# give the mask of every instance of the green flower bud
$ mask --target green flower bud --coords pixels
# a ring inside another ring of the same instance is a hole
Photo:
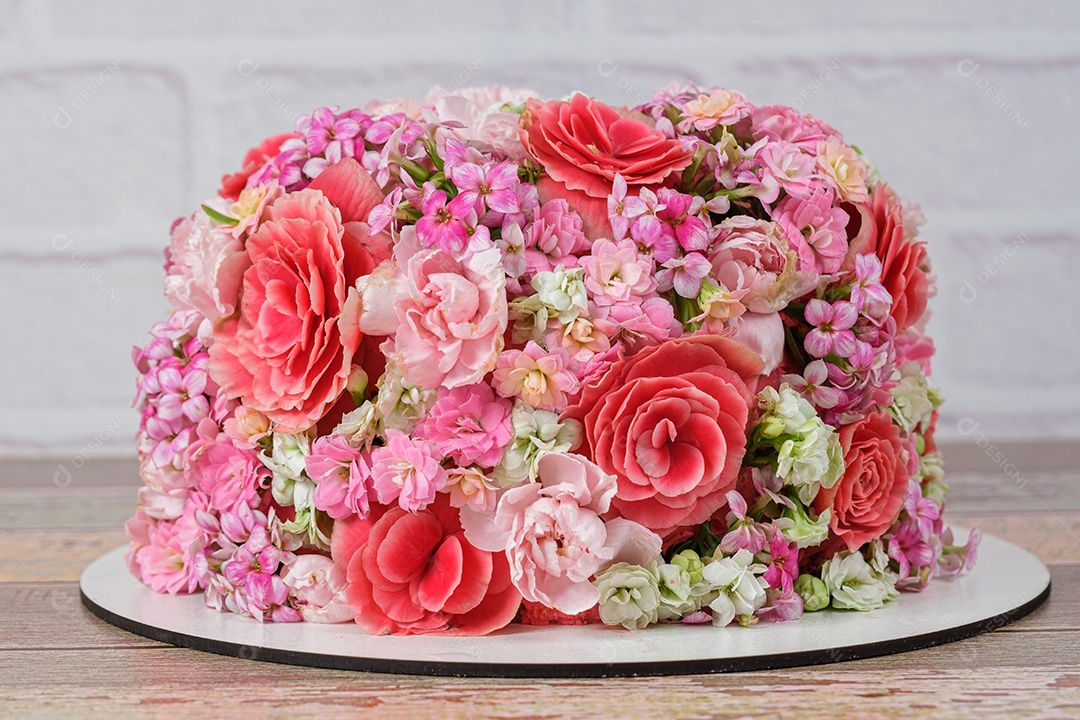
[[[680,567],[688,574],[690,586],[698,584],[702,581],[702,571],[704,564],[697,552],[691,549],[685,549],[671,558],[671,564]]]
[[[815,612],[828,607],[830,600],[830,595],[824,582],[817,577],[807,574],[801,574],[794,583],[794,591],[802,598],[804,610],[808,612]]]

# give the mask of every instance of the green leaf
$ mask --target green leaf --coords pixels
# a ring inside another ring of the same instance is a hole
[[[212,208],[205,204],[200,205],[204,212],[213,220],[220,224],[233,226],[239,223],[238,219],[226,215]]]

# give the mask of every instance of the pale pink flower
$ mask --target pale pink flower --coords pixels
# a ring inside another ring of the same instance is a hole
[[[494,517],[463,508],[461,518],[467,539],[479,548],[492,552],[505,551],[510,564],[511,579],[526,600],[538,602],[567,614],[575,614],[593,607],[599,599],[599,591],[590,581],[591,577],[612,563],[616,555],[640,558],[642,547],[659,552],[659,538],[649,539],[649,531],[639,532],[617,526],[631,522],[619,519],[604,523],[599,516],[607,512],[617,488],[615,479],[581,456],[549,452],[538,462],[538,481],[506,491],[500,498]]]
[[[617,243],[604,239],[600,239],[592,244],[589,255],[579,260],[584,272],[584,282],[592,300],[599,306],[644,299],[655,294],[656,281],[653,277],[653,263],[651,258],[641,255],[632,241],[622,240]]]
[[[317,438],[311,446],[311,452],[305,459],[305,465],[308,476],[317,484],[312,498],[316,508],[323,510],[333,519],[342,519],[354,515],[365,518],[370,510],[370,501],[375,500],[375,493],[371,485],[369,464],[364,453],[351,447],[346,438],[340,435],[331,435]]]
[[[682,109],[683,119],[678,126],[681,132],[708,131],[719,125],[732,125],[750,114],[753,108],[740,93],[719,88],[713,88],[707,95],[703,92],[685,104]]]
[[[499,214],[514,213],[520,209],[520,201],[516,189],[520,182],[517,175],[517,164],[510,162],[502,162],[482,166],[474,163],[460,163],[447,168],[447,174],[459,191],[458,197],[464,198],[461,202],[471,204],[477,214],[482,214],[487,209]]]
[[[607,209],[614,240],[619,241],[626,237],[631,223],[636,218],[646,212],[646,205],[639,197],[632,195],[627,197],[627,184],[622,175],[617,173],[614,178],[612,192],[608,200]]]
[[[503,111],[504,105],[522,105],[529,97],[537,97],[536,92],[525,89],[513,89],[499,86],[493,87],[447,89],[440,87],[431,88],[424,102],[433,108],[437,119],[444,124],[444,131],[452,134],[459,140],[470,144],[503,152],[512,160],[519,161],[527,156],[519,136],[520,117],[517,113]]]
[[[191,543],[198,537],[199,529],[191,518],[185,516],[173,521],[160,521],[147,527],[146,532],[147,543],[135,553],[134,559],[139,571],[138,576],[156,592],[173,594],[194,592],[199,582],[189,552]]]
[[[815,173],[815,157],[802,151],[797,145],[780,140],[767,143],[756,155],[784,191],[791,195],[799,196],[807,194],[811,188],[811,182]]]
[[[174,308],[196,311],[212,323],[235,312],[243,273],[249,263],[242,242],[232,235],[228,226],[216,225],[201,208],[191,216],[180,221],[173,229],[167,254],[165,288],[165,297]],[[206,203],[222,213],[228,212],[223,200],[213,200]]]
[[[854,150],[835,135],[817,145],[817,165],[830,184],[843,200],[856,203],[864,202],[869,198],[866,180],[867,171],[866,166],[857,156]]]
[[[374,488],[379,502],[385,504],[397,503],[404,510],[414,512],[425,507],[434,501],[436,492],[444,487],[448,481],[447,474],[436,456],[436,448],[431,442],[414,439],[397,429],[388,429],[386,433],[387,445],[371,450],[371,474]]]
[[[214,441],[202,447],[191,457],[190,474],[198,479],[200,489],[209,496],[211,506],[218,511],[235,512],[241,505],[250,506],[258,503],[260,491],[269,483],[270,473],[253,450],[237,447],[226,433],[219,433]]]
[[[480,512],[491,512],[495,510],[499,491],[499,487],[477,467],[448,468],[448,483],[444,490],[450,492],[450,505],[457,508],[468,507]]]
[[[558,265],[568,268],[577,266],[577,260],[575,255],[589,248],[589,244],[582,230],[582,221],[565,200],[555,199],[541,204],[534,216],[534,221],[525,232],[525,257],[528,269],[532,273],[552,270]]]
[[[508,322],[508,312],[500,250],[491,244],[459,259],[440,249],[417,249],[415,234],[403,232],[396,248],[397,268],[379,267],[363,284],[363,310],[359,325],[365,334],[393,336],[393,345],[389,353],[401,368],[405,381],[420,388],[449,388],[476,383],[495,366]]]
[[[765,138],[771,141],[786,141],[797,145],[805,151],[816,154],[818,143],[837,134],[835,130],[812,116],[802,114],[790,106],[775,105],[758,107],[753,110],[751,117],[751,133],[755,141]]]
[[[630,237],[649,254],[656,263],[661,264],[677,256],[679,252],[679,242],[671,227],[661,221],[660,214],[666,210],[666,206],[653,191],[647,188],[641,188],[638,198],[645,204],[645,211],[634,219],[630,226]]]
[[[889,313],[892,303],[892,297],[881,281],[882,266],[881,261],[876,255],[869,253],[857,255],[855,261],[855,281],[852,285],[850,298],[852,302],[860,312],[875,320],[883,320]]]
[[[663,292],[674,288],[677,294],[685,298],[696,298],[701,291],[702,281],[712,270],[712,265],[704,256],[696,252],[692,252],[680,257],[674,258],[662,264],[663,269],[657,273],[657,289]]]
[[[587,363],[595,354],[607,351],[611,345],[609,340],[586,315],[580,315],[568,323],[548,331],[544,339],[547,347],[552,348],[561,348],[566,351],[572,361],[579,363]]]
[[[531,340],[524,350],[506,350],[500,356],[493,377],[494,389],[504,397],[521,399],[538,409],[559,412],[566,408],[568,397],[578,391],[578,379],[566,368],[566,356],[562,351],[548,352]]]
[[[835,197],[831,188],[817,187],[804,197],[788,196],[777,205],[773,217],[785,230],[789,245],[796,251],[799,260],[798,269],[818,273],[833,273],[840,269],[847,251],[846,227],[849,220],[847,213],[834,205]]]
[[[824,300],[815,298],[807,303],[804,313],[807,322],[815,328],[806,335],[804,342],[807,353],[816,358],[823,358],[830,354],[834,354],[848,358],[856,352],[856,341],[852,328],[858,318],[858,312],[853,304],[847,301],[838,301],[831,304]]]
[[[441,453],[462,466],[474,464],[492,468],[501,459],[503,447],[509,442],[512,434],[510,422],[511,402],[497,396],[487,382],[440,391],[438,400],[416,428],[414,436],[433,442]]]
[[[828,365],[824,360],[818,359],[807,364],[802,375],[785,375],[782,380],[788,383],[805,397],[817,408],[833,408],[843,400],[844,393],[838,389],[827,385],[828,379]]]
[[[668,301],[661,297],[652,297],[642,301],[619,302],[606,307],[598,308],[593,320],[597,328],[615,342],[619,343],[630,353],[647,346],[657,344],[667,339],[678,337],[682,331],[682,325],[675,316],[674,309]]]
[[[292,606],[300,613],[305,621],[319,623],[341,623],[353,621],[356,613],[349,605],[345,597],[346,579],[345,571],[336,565],[331,558],[316,554],[305,554],[297,557],[281,574],[281,580],[287,589]]]

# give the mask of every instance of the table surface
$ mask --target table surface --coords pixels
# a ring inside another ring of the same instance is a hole
[[[604,680],[480,680],[368,674],[285,666],[201,653],[158,643],[120,630],[92,616],[80,603],[76,580],[92,558],[125,542],[121,527],[135,502],[133,484],[20,487],[0,482],[5,497],[0,516],[0,717],[175,717],[182,714],[219,717],[374,716],[381,718],[505,718],[608,717],[712,718],[799,717],[803,718],[1016,717],[1080,717],[1080,492],[1080,473],[1071,469],[1017,475],[991,470],[952,473],[948,518],[957,525],[976,526],[1028,548],[1051,567],[1053,589],[1050,599],[1030,616],[989,634],[925,650],[859,661],[754,673]]]

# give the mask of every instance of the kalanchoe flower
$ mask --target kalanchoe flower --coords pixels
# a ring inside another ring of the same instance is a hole
[[[459,256],[467,244],[471,228],[475,226],[476,214],[468,197],[464,195],[460,195],[448,201],[446,192],[438,189],[431,183],[425,183],[422,207],[423,216],[416,223],[416,235],[422,247],[430,247],[435,246],[449,253]]]
[[[739,492],[732,490],[727,493],[729,531],[722,537],[719,547],[724,554],[732,555],[741,550],[747,550],[754,555],[762,551],[767,542],[764,526],[751,518],[746,517],[747,509],[746,501]]]
[[[825,582],[819,578],[809,574],[802,574],[796,579],[793,590],[800,596],[803,603],[803,610],[810,612],[815,612],[828,607],[830,600],[830,594]]]
[[[802,375],[786,375],[781,379],[805,397],[816,407],[820,409],[826,409],[834,407],[842,402],[844,398],[844,394],[842,390],[827,385],[829,374],[828,364],[824,360],[818,359],[807,364]]]
[[[657,273],[658,290],[665,291],[674,288],[679,295],[685,298],[696,298],[702,290],[702,281],[712,270],[712,264],[698,252],[691,252],[681,257],[673,258],[661,264],[664,269]]]
[[[616,563],[597,575],[593,582],[601,592],[598,605],[600,617],[606,625],[620,625],[629,630],[642,629],[657,621],[661,598],[658,575],[656,569],[621,562]]]
[[[835,204],[835,197],[832,191],[826,187],[817,187],[804,197],[790,196],[783,199],[775,209],[773,217],[785,230],[788,242],[797,253],[799,269],[821,273],[833,273],[840,269],[848,248],[845,229],[849,219],[847,214]]]
[[[632,241],[613,242],[601,238],[590,247],[590,255],[581,259],[580,264],[584,271],[584,282],[591,299],[599,306],[607,306],[618,303],[644,299],[652,296],[657,286],[653,273],[652,259],[640,254]]]
[[[855,263],[855,281],[852,285],[850,299],[858,311],[875,320],[882,320],[887,316],[892,303],[891,295],[881,282],[882,265],[880,259],[875,255],[867,253],[861,253],[856,256]]]
[[[566,357],[564,352],[548,352],[530,340],[524,351],[508,350],[501,354],[493,376],[495,390],[504,398],[519,398],[538,409],[559,412],[566,408],[569,396],[576,393],[579,385],[576,377],[566,367]]]
[[[362,452],[350,446],[346,438],[340,435],[330,435],[317,439],[312,446],[311,454],[305,459],[306,472],[316,485],[313,497],[313,504],[317,509],[325,511],[331,518],[340,519],[354,515],[362,518],[367,516],[375,493],[371,485],[369,461]]]
[[[660,231],[665,237],[664,246],[669,245],[673,238],[684,251],[703,251],[708,248],[710,240],[709,228],[699,215],[705,206],[705,200],[699,196],[684,194],[669,188],[660,188],[656,193],[658,201],[663,204],[663,209],[657,211],[656,216],[661,222]]]
[[[768,526],[770,537],[768,544],[768,557],[762,560],[767,568],[762,576],[763,580],[768,583],[770,588],[781,589],[785,594],[791,591],[799,570],[798,563],[798,547],[796,543],[788,541],[775,526]]]
[[[717,557],[702,570],[704,581],[710,584],[718,593],[717,597],[709,603],[713,624],[718,627],[729,625],[734,619],[752,618],[753,614],[765,603],[767,584],[758,575],[765,570],[764,566],[753,563],[753,555],[747,550],[740,550],[731,557]]]
[[[613,239],[618,242],[627,236],[630,225],[635,219],[645,213],[647,209],[644,201],[635,196],[627,196],[627,183],[621,174],[616,174],[613,183],[612,193],[608,200],[607,210],[613,233]]]
[[[858,319],[858,312],[855,305],[847,301],[838,301],[831,304],[824,300],[815,298],[806,303],[805,316],[808,323],[815,327],[807,335],[804,342],[807,352],[814,357],[823,358],[831,354],[846,357],[852,356],[856,350],[855,336],[851,329]]]
[[[976,527],[970,530],[966,543],[962,545],[955,545],[951,528],[946,528],[941,534],[940,539],[943,545],[943,551],[939,564],[942,575],[951,576],[964,571],[970,571],[974,566],[977,554],[978,547],[981,542],[982,534],[981,528]]]
[[[890,599],[892,589],[882,580],[875,576],[871,568],[859,552],[843,552],[835,555],[824,563],[821,573],[824,582],[832,598],[832,604],[834,608],[864,611],[879,609]]]

